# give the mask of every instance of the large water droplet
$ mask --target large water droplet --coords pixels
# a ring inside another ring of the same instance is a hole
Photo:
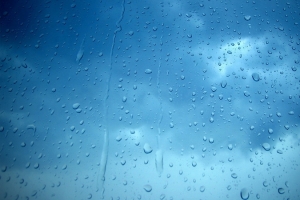
[[[152,186],[148,184],[144,185],[144,190],[147,192],[151,192],[152,190]]]
[[[262,146],[266,151],[269,151],[271,148],[270,144],[266,143],[263,143]]]
[[[148,143],[145,143],[144,146],[144,152],[147,154],[151,153],[153,151],[151,147]]]
[[[255,73],[252,74],[252,79],[257,82],[258,81],[260,80],[259,74]]]
[[[279,194],[284,194],[285,192],[286,191],[282,188],[279,188],[278,191]]]
[[[249,197],[249,193],[247,189],[245,188],[244,188],[240,191],[240,195],[243,200],[247,200]]]

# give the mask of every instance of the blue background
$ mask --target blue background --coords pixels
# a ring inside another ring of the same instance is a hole
[[[0,199],[209,199],[300,199],[300,178],[299,77],[299,38],[300,3],[296,1],[216,1],[128,1],[5,1],[0,1],[0,126]]]

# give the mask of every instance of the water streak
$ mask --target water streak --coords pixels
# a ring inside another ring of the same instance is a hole
[[[160,116],[158,122],[158,129],[157,140],[158,148],[156,152],[155,162],[156,166],[156,170],[160,177],[163,170],[163,152],[160,145],[160,141],[161,129],[160,131],[161,124],[163,117],[163,110],[161,93],[160,82],[161,64],[161,59],[160,57],[157,73],[157,78],[156,82],[157,90],[159,95],[160,111]],[[163,45],[162,40],[163,37],[161,35],[160,42],[161,46]],[[160,55],[162,52],[162,46],[160,49]]]
[[[76,57],[76,62],[80,62],[80,61],[83,57],[84,53],[84,49],[83,45],[84,47],[85,38],[85,36],[82,41],[81,45]]]
[[[121,25],[120,24],[124,16],[125,8],[125,0],[123,0],[122,7],[121,16],[117,22],[116,25],[116,30],[114,31],[110,54],[110,62],[109,75],[107,84],[106,97],[104,103],[104,131],[103,146],[101,155],[100,166],[99,176],[101,179],[100,184],[101,198],[104,199],[104,195],[105,189],[104,185],[105,181],[105,177],[107,162],[108,157],[109,141],[109,126],[107,121],[109,108],[108,103],[110,90],[111,80],[113,68],[112,63],[113,55],[117,33],[121,31],[122,29]]]

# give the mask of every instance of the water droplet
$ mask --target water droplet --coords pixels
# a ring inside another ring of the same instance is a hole
[[[268,130],[269,134],[272,134],[273,133],[273,129],[269,128]]]
[[[35,163],[34,166],[35,169],[39,168],[39,164],[37,163]]]
[[[147,74],[151,74],[152,72],[152,70],[150,69],[146,69],[145,72]]]
[[[144,190],[147,192],[151,192],[152,190],[152,186],[148,184],[144,185]]]
[[[240,191],[240,195],[243,200],[247,200],[249,197],[249,193],[247,189],[245,188],[244,188]]]
[[[196,167],[197,166],[197,162],[193,161],[192,164],[193,167]]]
[[[222,81],[221,83],[221,87],[224,88],[227,86],[227,82],[226,81]]]
[[[78,109],[80,105],[79,103],[74,103],[72,107],[74,108],[72,109]]]
[[[233,145],[231,144],[229,144],[228,147],[229,150],[232,150],[233,149]]]
[[[247,91],[244,91],[244,96],[249,97],[250,95],[251,94]]]
[[[120,163],[123,165],[127,164],[126,163],[126,160],[122,160]]]
[[[269,151],[271,148],[270,144],[268,143],[263,143],[262,146],[266,151]]]
[[[7,168],[7,166],[2,166],[1,169],[2,172],[6,172]]]
[[[252,79],[257,82],[258,81],[260,80],[259,74],[255,73],[252,74]]]
[[[277,150],[278,155],[279,154],[283,154],[283,151],[281,150]]]
[[[62,170],[63,170],[67,169],[67,165],[66,164],[62,166]]]
[[[288,115],[289,114],[290,115],[294,115],[294,111],[289,111]]]
[[[205,191],[205,187],[203,186],[201,186],[200,189],[201,192],[204,192]]]
[[[284,194],[285,192],[286,191],[282,188],[279,188],[278,191],[279,194]]]
[[[130,36],[134,35],[134,32],[133,31],[129,31],[128,33]]]
[[[231,176],[232,178],[236,179],[237,178],[237,174],[236,173],[232,173]]]
[[[297,68],[294,66],[291,67],[292,71],[297,71]]]
[[[26,168],[29,168],[30,167],[30,163],[28,161],[25,165]]]
[[[288,130],[289,129],[289,125],[284,125],[285,129]]]
[[[116,139],[117,142],[119,142],[123,139],[122,138],[121,136],[117,136]]]
[[[252,18],[251,17],[250,15],[246,15],[245,17],[244,15],[244,19],[247,21],[248,21]]]
[[[145,143],[143,149],[144,147],[144,152],[147,154],[151,153],[153,151],[151,147],[148,143]]]
[[[211,87],[211,91],[213,92],[217,91],[217,88],[215,87]]]

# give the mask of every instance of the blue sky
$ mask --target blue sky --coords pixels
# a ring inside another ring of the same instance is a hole
[[[0,124],[0,182],[4,189],[0,194],[8,199],[29,197],[39,199],[164,199],[241,199],[240,191],[245,187],[250,199],[295,199],[299,198],[299,90],[299,1],[284,2],[272,1],[265,2],[243,1],[144,1],[120,1],[100,1],[88,2],[66,1],[62,3],[54,1],[1,2],[0,79],[1,83]],[[105,129],[108,135],[105,181],[101,181],[100,169],[103,165],[103,150]],[[162,162],[162,172],[155,167],[159,157]],[[152,153],[144,153],[144,144],[151,146]],[[150,192],[145,191],[145,184],[153,187]],[[265,142],[271,146],[268,151],[263,148]],[[253,74],[259,74],[258,82],[253,79]],[[72,108],[78,102],[79,108]],[[285,192],[278,192],[281,187]]]

